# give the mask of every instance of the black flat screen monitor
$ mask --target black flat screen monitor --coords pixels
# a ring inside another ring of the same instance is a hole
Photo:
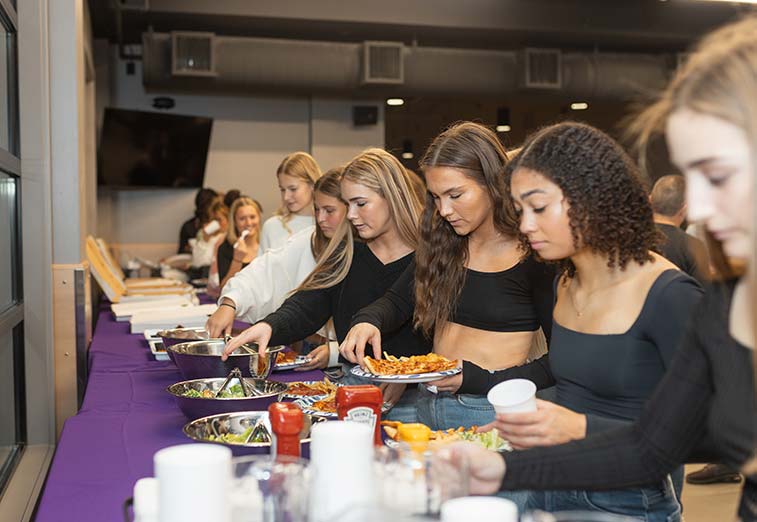
[[[98,185],[120,188],[202,188],[212,125],[210,118],[106,108],[98,157]]]

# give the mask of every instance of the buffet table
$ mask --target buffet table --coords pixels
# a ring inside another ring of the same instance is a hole
[[[140,478],[153,475],[153,454],[161,448],[191,442],[182,432],[186,419],[164,388],[183,379],[172,362],[155,361],[143,336],[129,333],[129,322],[115,322],[108,305],[102,305],[89,354],[89,379],[81,410],[65,422],[38,508],[36,520],[40,522],[68,520],[102,522],[123,521],[122,504],[131,496],[134,483]],[[275,373],[272,378],[279,381],[321,380],[321,371]]]

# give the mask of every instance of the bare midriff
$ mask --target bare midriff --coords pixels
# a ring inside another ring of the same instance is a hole
[[[434,351],[450,359],[467,360],[485,369],[492,370],[504,369],[523,364],[527,359],[535,332],[530,331],[520,332],[504,332],[488,331],[448,322],[443,329],[437,328],[434,340]]]

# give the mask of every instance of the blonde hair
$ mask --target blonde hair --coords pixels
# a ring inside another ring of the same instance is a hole
[[[415,190],[414,183],[407,171],[393,155],[381,149],[368,149],[357,156],[345,167],[342,178],[369,188],[387,201],[391,218],[396,226],[400,239],[414,250],[418,243],[419,236],[418,225],[423,205]],[[314,270],[296,290],[313,290],[331,287],[341,282],[346,276],[351,266],[354,249],[354,234],[351,224],[346,218],[340,225],[326,247]]]
[[[667,118],[676,111],[684,109],[720,118],[744,130],[750,148],[753,165],[757,162],[757,61],[757,17],[751,16],[712,32],[702,40],[657,101],[642,112],[631,125],[630,131],[635,138],[640,154],[641,167],[646,167],[647,150],[652,138],[662,134]],[[708,239],[713,260],[722,278],[736,275],[736,267],[726,260],[721,245],[708,234]],[[757,257],[755,236],[757,227],[757,189],[753,189],[752,246],[748,276],[754,284],[754,271],[757,266]],[[752,322],[757,324],[757,291],[752,283]],[[742,471],[748,474],[757,472],[757,459],[753,456],[744,466]],[[753,352],[753,371],[757,378],[757,358]]]
[[[303,152],[296,152],[288,155],[284,158],[278,167],[276,173],[277,177],[282,174],[294,177],[308,184],[312,188],[317,180],[322,176],[320,168],[315,160],[310,154]],[[275,214],[280,217],[285,229],[291,234],[292,231],[288,229],[287,222],[293,217],[283,202]]]
[[[258,226],[251,232],[258,242],[260,238],[261,220],[261,210],[256,201],[246,196],[240,196],[234,200],[229,211],[229,224],[227,234],[227,241],[234,246],[238,238],[235,219],[237,210],[242,207],[247,206],[252,206],[258,214]]]

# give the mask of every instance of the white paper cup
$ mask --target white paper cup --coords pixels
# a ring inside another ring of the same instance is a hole
[[[488,392],[487,397],[488,401],[492,404],[497,414],[498,413],[532,412],[537,410],[535,396],[536,390],[536,386],[532,381],[525,379],[512,379],[501,383],[495,386]]]
[[[443,503],[441,507],[441,522],[460,522],[474,520],[488,520],[500,522],[518,522],[518,510],[516,504],[509,500],[497,497],[483,496],[470,496],[450,500]]]

